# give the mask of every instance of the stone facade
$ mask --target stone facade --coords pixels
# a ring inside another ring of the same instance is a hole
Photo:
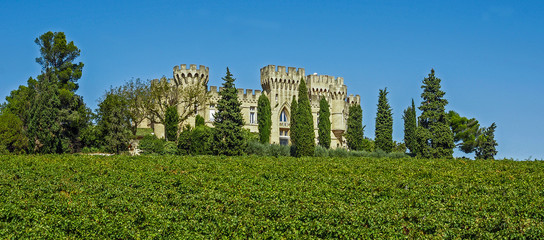
[[[319,100],[324,97],[329,101],[331,116],[331,148],[345,147],[345,140],[342,136],[346,129],[349,104],[360,104],[360,95],[347,95],[347,87],[344,83],[343,78],[316,74],[306,75],[303,68],[286,67],[282,66],[269,65],[260,69],[260,73],[262,90],[238,89],[238,98],[241,103],[241,110],[245,123],[244,127],[252,132],[258,132],[257,117],[257,102],[261,94],[265,94],[270,99],[272,115],[272,127],[270,143],[279,144],[289,144],[289,137],[290,131],[289,120],[291,115],[290,106],[293,94],[298,100],[298,86],[301,79],[305,80],[308,88],[314,121],[314,126],[317,144],[317,121],[319,109]],[[208,89],[207,85],[209,78],[209,69],[201,64],[198,69],[194,64],[188,68],[184,65],[174,67],[173,76],[176,84],[182,86],[199,83],[207,87],[210,97],[207,104],[198,109],[198,114],[204,117],[207,125],[213,126],[213,114],[215,113],[221,87],[212,86]],[[159,138],[164,137],[164,127],[156,123],[153,127],[155,133]],[[194,116],[188,119],[187,123],[194,125]]]

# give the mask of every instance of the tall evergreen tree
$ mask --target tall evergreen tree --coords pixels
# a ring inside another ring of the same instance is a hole
[[[445,112],[445,107],[448,103],[447,99],[443,99],[445,92],[442,92],[440,84],[441,80],[435,76],[434,69],[431,69],[431,73],[423,81],[422,89],[424,90],[421,96],[423,100],[419,108],[422,112],[418,119],[417,136],[417,146],[416,153],[418,157],[431,158],[452,158],[454,145],[453,134],[448,122],[447,116]]]
[[[244,123],[240,108],[241,104],[238,98],[233,76],[227,67],[226,77],[221,78],[224,80],[223,89],[219,92],[220,98],[217,105],[217,112],[215,115],[214,127],[215,125],[215,151],[217,154],[230,155],[241,155],[243,154],[247,144],[244,138],[244,134],[242,130]]]
[[[392,111],[387,98],[387,88],[379,91],[378,110],[377,110],[375,130],[375,147],[382,150],[386,152],[391,152],[393,148],[392,131],[393,133],[393,124]]]
[[[296,142],[295,155],[296,157],[309,156],[313,156],[315,149],[315,136],[313,118],[309,99],[308,92],[304,79],[301,79],[299,86],[298,93],[298,104],[296,114]]]
[[[349,110],[347,124],[347,129],[344,135],[349,149],[357,151],[363,150],[364,132],[364,127],[362,124],[362,110],[360,104],[354,104],[349,107]]]
[[[176,141],[177,137],[178,128],[179,122],[179,117],[178,113],[177,108],[176,106],[171,106],[166,109],[165,118],[165,132],[166,140],[169,141]]]
[[[271,119],[271,109],[270,102],[266,95],[265,96],[264,91],[259,98],[258,100],[257,113],[257,118],[259,133],[259,139],[261,143],[266,143],[267,145],[270,141],[271,127],[272,122]]]
[[[478,146],[479,137],[485,129],[480,128],[480,124],[477,120],[473,118],[469,119],[465,117],[460,116],[457,112],[453,111],[449,111],[447,115],[449,124],[452,130],[455,146],[465,153],[473,153]]]
[[[296,120],[296,114],[298,106],[298,103],[295,95],[293,95],[290,108],[290,120],[289,118],[290,124],[290,131],[291,151],[291,156],[296,156],[296,151],[297,139],[298,133],[297,135]]]
[[[479,144],[477,148],[476,149],[476,159],[494,159],[494,157],[497,153],[496,146],[499,146],[498,145],[494,137],[494,133],[496,128],[496,124],[492,122],[491,126],[485,129],[478,139]]]
[[[410,151],[413,154],[416,148],[416,137],[417,119],[414,101],[412,98],[412,105],[407,108],[404,112],[403,118],[404,122],[404,141],[406,146]]]
[[[130,115],[128,111],[128,104],[122,94],[114,89],[107,92],[102,100],[98,105],[97,116],[98,120],[97,125],[107,150],[111,152],[119,153],[127,148],[131,132],[130,129]]]
[[[322,97],[320,101],[320,106],[318,119],[318,135],[319,145],[326,148],[330,148],[331,140],[331,130],[330,111],[330,107],[328,102],[325,97]]]

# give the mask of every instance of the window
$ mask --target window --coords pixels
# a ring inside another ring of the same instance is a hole
[[[278,94],[276,94],[275,97],[275,101],[278,102]]]
[[[214,116],[216,112],[215,105],[210,105],[209,116],[209,121],[213,121],[215,120],[215,116]]]
[[[288,121],[286,112],[284,111],[286,110],[283,110],[280,115],[280,122],[286,122]]]
[[[250,124],[255,124],[255,107],[250,107],[249,120]]]

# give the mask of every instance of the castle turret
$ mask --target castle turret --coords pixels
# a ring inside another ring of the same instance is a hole
[[[177,66],[174,67],[173,72],[175,84],[178,86],[184,86],[192,84],[199,84],[206,87],[209,79],[209,68],[202,65],[200,65],[198,69],[195,64],[190,64],[189,68],[186,67],[186,64],[181,64],[179,67]]]

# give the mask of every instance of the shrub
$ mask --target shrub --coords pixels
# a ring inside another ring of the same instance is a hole
[[[153,153],[162,154],[164,151],[165,140],[161,139],[159,139],[154,135],[147,135],[149,136],[144,136],[144,137],[139,143],[139,149],[140,149],[145,153]]]
[[[326,148],[320,145],[317,145],[315,148],[314,153],[315,157],[328,157],[329,155],[329,149]]]
[[[195,155],[211,155],[213,152],[213,137],[214,135],[213,128],[203,125],[201,125],[191,130],[190,139],[191,143],[190,148],[190,154]]]
[[[272,156],[276,157],[283,156],[290,156],[290,147],[286,145],[273,144],[269,144],[271,145],[268,145],[268,156]]]
[[[254,141],[249,141],[245,151],[247,155],[253,155],[262,156],[266,156],[267,154],[268,148],[267,144],[259,143],[261,142],[257,141],[253,140]]]
[[[346,149],[342,148],[337,148],[335,149],[331,149],[329,152],[329,156],[332,157],[347,157],[349,156],[349,152]]]
[[[178,153],[178,150],[175,142],[169,141],[165,141],[167,142],[164,142],[163,152],[162,152],[163,154],[174,155]]]

